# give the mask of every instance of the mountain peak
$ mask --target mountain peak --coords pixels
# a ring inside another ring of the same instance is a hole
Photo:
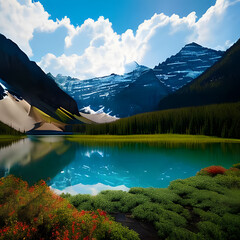
[[[185,47],[202,47],[202,46],[194,42],[188,44],[186,44]]]

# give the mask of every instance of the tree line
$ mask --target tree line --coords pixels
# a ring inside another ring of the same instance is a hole
[[[88,124],[72,125],[70,130],[77,133],[95,135],[101,134],[118,135],[143,134],[151,134],[172,133],[183,134],[204,135],[228,138],[240,138],[240,102],[235,103],[219,104],[195,107],[189,107],[177,109],[164,110],[160,111],[141,114],[126,118],[120,119],[114,122],[105,124]]]
[[[22,133],[19,131],[18,131],[11,127],[5,124],[0,121],[0,135],[14,135],[19,136],[24,134]]]

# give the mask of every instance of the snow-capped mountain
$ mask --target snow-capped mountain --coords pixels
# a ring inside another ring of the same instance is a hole
[[[202,74],[202,75],[195,79],[190,83],[168,96],[161,100],[159,104],[159,109],[164,109],[177,108],[215,104],[227,103],[231,103],[240,101],[240,96],[239,92],[240,86],[240,70],[239,66],[240,60],[240,39],[226,51],[221,59],[217,63]],[[236,122],[234,126],[239,126]],[[233,128],[228,131],[232,131]],[[215,123],[212,124],[215,126]],[[238,131],[240,132],[239,128]]]
[[[81,80],[74,78],[58,75],[54,77],[49,73],[48,75],[54,79],[62,89],[68,93],[78,104],[79,110],[84,112],[88,109],[104,112],[113,116],[120,117],[125,117],[140,113],[158,110],[158,104],[161,99],[170,93],[180,88],[197,77],[221,58],[224,52],[205,48],[195,43],[191,43],[183,47],[179,53],[169,58],[164,62],[152,69],[139,65],[136,63],[131,64],[131,68],[135,67],[136,68],[132,71],[123,75],[112,74],[108,76],[86,80]]]
[[[50,76],[56,81],[61,88],[74,98],[81,110],[85,111],[87,106],[88,107],[95,111],[101,110],[108,114],[119,117],[125,117],[144,112],[156,110],[159,99],[161,99],[168,94],[166,87],[159,81],[151,69],[144,66],[138,65],[136,62],[136,68],[131,72],[121,75],[112,74],[108,76],[86,80],[81,80],[74,78],[58,75],[54,78],[51,74],[47,74]]]
[[[180,88],[197,77],[210,67],[222,57],[224,53],[223,51],[218,51],[211,49],[203,47],[195,43],[191,43],[186,45],[182,48],[180,52],[173,56],[172,56],[165,61],[154,68],[153,70],[158,79],[166,86],[172,91],[174,91]]]

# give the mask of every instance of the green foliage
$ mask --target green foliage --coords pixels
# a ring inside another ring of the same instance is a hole
[[[167,210],[166,211],[162,205],[155,203],[147,202],[145,203],[140,205],[133,210],[133,216],[140,219],[144,219],[150,222],[160,221],[169,221],[173,223],[174,223],[175,226],[185,226],[187,221],[186,220],[185,218],[181,216],[177,213],[172,211]]]
[[[97,209],[94,211],[77,211],[68,201],[53,193],[43,180],[37,184],[31,187],[30,188],[26,182],[12,176],[8,176],[8,177],[0,179],[0,240],[11,239],[11,240],[26,239],[110,239],[117,239],[121,240],[128,239],[139,239],[137,233],[122,226],[122,225],[111,220],[104,211]],[[63,195],[67,198],[73,200],[75,205],[87,202],[90,198],[83,198],[79,197],[73,198],[69,195]]]
[[[16,130],[9,126],[5,124],[0,121],[0,135],[7,135],[22,136],[23,134],[21,132]]]
[[[210,211],[205,211],[199,208],[194,208],[193,210],[194,214],[198,215],[199,217],[200,215],[201,220],[204,221],[209,221],[211,222],[219,225],[223,223],[223,222],[222,218],[218,215]]]
[[[172,231],[167,239],[168,240],[196,240],[201,239],[197,236],[198,235],[188,230],[183,228],[179,228],[178,226],[178,228],[174,227],[172,230]]]
[[[198,227],[200,231],[200,233],[203,237],[203,239],[211,239],[222,240],[226,239],[226,235],[221,229],[219,226],[209,221],[203,221],[205,222],[200,222],[198,223]]]
[[[240,210],[240,176],[228,173],[229,169],[224,174],[213,176],[205,176],[199,175],[182,180],[180,179],[171,182],[168,188],[164,189],[156,188],[145,188],[135,187],[130,189],[129,192],[117,191],[104,191],[96,196],[82,195],[71,196],[69,195],[64,196],[80,210],[82,206],[91,206],[91,211],[100,208],[112,213],[119,212],[129,213],[135,218],[141,221],[152,223],[158,232],[160,239],[188,239],[192,240],[219,239],[238,239],[240,228],[240,218],[239,214]]]
[[[240,233],[240,216],[235,214],[226,213],[223,217],[222,220],[223,220],[222,225],[223,230],[227,232],[228,234],[228,239],[235,240],[239,239]]]
[[[83,134],[96,135],[100,134],[119,135],[142,134],[151,134],[174,133],[182,134],[203,135],[215,136],[227,138],[240,138],[240,102],[237,103],[212,105],[197,107],[191,107],[178,109],[166,110],[136,115],[128,118],[124,118],[108,124],[89,124],[73,125],[73,132],[78,132]],[[223,129],[228,129],[225,131],[221,130]]]

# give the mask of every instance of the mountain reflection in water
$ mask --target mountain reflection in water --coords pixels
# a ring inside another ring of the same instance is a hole
[[[99,191],[109,189],[118,189],[127,191],[131,187],[167,187],[171,181],[180,178],[186,178],[194,175],[202,168],[212,165],[221,165],[228,168],[233,164],[239,162],[240,150],[240,145],[236,143],[221,143],[201,144],[195,143],[181,144],[159,143],[118,143],[70,142],[65,137],[57,136],[36,136],[24,139],[4,147],[0,150],[0,167],[2,175],[13,174],[22,178],[32,184],[41,179],[48,180],[48,184],[59,192],[68,192],[73,194],[82,193],[97,194]]]

